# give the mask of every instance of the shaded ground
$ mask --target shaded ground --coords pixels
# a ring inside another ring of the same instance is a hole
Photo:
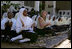
[[[35,42],[37,43],[21,43],[23,44],[15,43],[11,43],[1,42],[1,48],[71,48],[71,42],[70,44],[68,38],[67,40],[68,36],[67,33],[64,33],[60,34],[56,36],[45,35],[44,37],[39,36],[37,41]],[[63,43],[63,41],[64,41],[64,42]]]
[[[26,45],[28,44],[22,45],[24,44],[17,44],[19,45],[15,44],[11,44],[11,45],[8,43],[1,43],[1,48],[43,48],[41,47],[34,47],[30,46],[32,47],[28,46]],[[59,45],[53,48],[71,48],[71,42],[67,39],[64,41]]]

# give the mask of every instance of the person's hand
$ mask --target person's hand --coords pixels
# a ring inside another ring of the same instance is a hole
[[[5,23],[5,27],[8,26],[9,21]]]
[[[35,23],[33,23],[31,27],[34,28],[35,27]]]
[[[11,28],[13,23],[11,21],[10,23],[9,21],[9,25]]]
[[[50,21],[48,24],[47,22],[47,25],[51,25]]]
[[[43,27],[50,26],[52,24],[49,22]]]

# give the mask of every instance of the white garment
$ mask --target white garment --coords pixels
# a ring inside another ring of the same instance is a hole
[[[38,18],[40,16],[35,15],[32,17],[32,20],[35,22],[35,27],[37,27],[37,21],[38,21]],[[38,17],[36,18],[36,17]],[[36,20],[35,20],[36,19]]]
[[[32,19],[27,16],[26,17],[22,16],[24,17],[21,17],[21,19],[24,23],[24,27],[23,30],[28,30],[30,27],[31,29],[31,27],[34,22]]]
[[[62,24],[65,25],[67,20],[66,21],[66,17],[61,17],[62,21]]]
[[[21,43],[30,41],[30,39],[28,38],[26,38],[18,41]]]
[[[29,17],[28,16],[25,16],[23,15],[23,11],[25,10],[25,8],[22,8],[19,10],[19,15],[17,19],[17,23],[16,23],[16,32],[19,33],[21,30],[32,30],[31,27],[34,22],[34,21]],[[22,22],[24,23],[24,27],[22,27]],[[23,21],[21,22],[21,21]]]
[[[67,22],[63,24],[69,25],[71,23],[70,19],[72,18],[69,18],[65,21]]]
[[[14,18],[10,19],[8,18],[4,18],[1,22],[1,29],[4,30],[5,28],[5,23],[9,21],[12,21],[13,25],[12,24],[11,30],[15,30],[16,28],[16,20]]]
[[[12,42],[18,39],[22,39],[22,37],[23,39],[22,34],[21,34],[17,36],[12,38],[11,39]]]
[[[32,18],[32,19],[34,22],[37,15],[34,15]]]
[[[19,12],[15,14],[15,18],[17,21],[18,15],[19,17]]]
[[[48,23],[52,21],[50,19],[49,21],[49,16],[47,14],[46,18],[45,23]],[[40,27],[38,19],[40,16],[37,18],[37,28],[42,29],[44,28]],[[47,27],[49,27],[48,25]]]
[[[22,17],[22,16],[21,17],[18,17],[18,19],[17,19],[17,24],[16,24],[16,32],[19,33],[21,30],[30,30],[31,27],[34,22],[30,17],[27,16],[25,17],[25,16]],[[24,24],[24,27],[22,27],[22,23],[21,23],[21,20],[23,21]],[[20,19],[22,19],[20,20]]]
[[[46,18],[50,19],[49,18],[49,16],[51,15],[47,14]]]
[[[9,12],[12,12],[17,11],[12,4],[9,9]]]
[[[62,21],[58,21],[58,19],[56,19],[56,24],[54,24],[59,26],[64,24],[63,23]]]
[[[7,13],[6,11],[3,15],[3,18],[6,18],[7,17]]]

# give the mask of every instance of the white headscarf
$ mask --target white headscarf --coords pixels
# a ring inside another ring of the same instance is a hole
[[[29,27],[30,29],[33,23],[34,23],[32,19],[27,16],[25,16],[23,15],[23,11],[27,9],[23,8],[21,8],[19,12],[19,16],[17,22],[17,28],[17,32],[19,32],[19,30],[29,30]],[[22,27],[22,25],[21,20],[24,24],[24,27]],[[20,26],[20,29],[18,29],[19,28]]]

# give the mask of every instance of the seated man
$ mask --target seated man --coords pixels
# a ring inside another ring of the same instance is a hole
[[[36,41],[37,37],[36,33],[33,31],[34,22],[31,18],[27,16],[27,10],[25,8],[21,8],[23,9],[19,9],[22,11],[19,13],[19,17],[17,19],[16,27],[16,31],[19,35],[15,37],[12,38],[11,41],[14,41],[18,39],[23,39],[18,41],[20,42],[20,43],[29,41],[33,42]]]
[[[13,17],[12,19],[13,15],[13,13],[10,12],[9,11],[7,15],[9,16],[5,18],[1,21],[1,35],[5,37],[3,38],[6,39],[6,37],[12,38],[13,37],[16,35],[15,28],[16,30],[16,21]]]

